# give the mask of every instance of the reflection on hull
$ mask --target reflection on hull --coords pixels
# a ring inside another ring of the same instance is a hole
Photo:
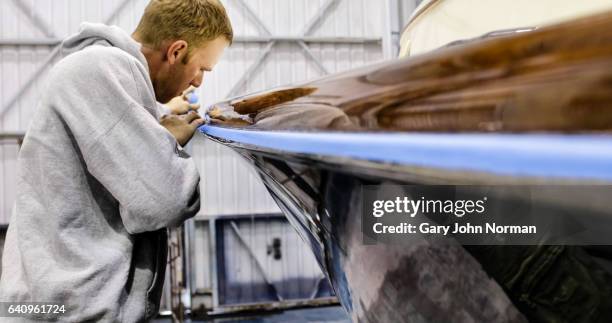
[[[359,202],[360,188],[364,183],[373,184],[373,180],[315,168],[305,167],[298,163],[288,163],[263,156],[258,156],[243,152],[261,168],[262,178],[278,203],[305,240],[310,242],[322,266],[326,271],[342,303],[357,322],[524,322],[522,316],[511,303],[500,286],[487,276],[478,263],[457,243],[451,240],[429,241],[425,238],[411,246],[395,245],[363,245],[361,231],[361,206]]]
[[[545,246],[463,246],[452,238],[444,239],[423,236],[401,244],[364,244],[362,233],[362,187],[375,185],[383,189],[389,184],[469,184],[466,178],[472,178],[471,183],[493,182],[504,183],[504,176],[485,177],[465,174],[455,179],[450,175],[447,180],[427,176],[425,172],[411,174],[400,167],[349,159],[338,160],[311,154],[295,154],[228,141],[224,138],[223,143],[232,147],[254,165],[271,194],[296,230],[309,245],[331,282],[342,304],[356,322],[544,322],[605,321],[610,318],[610,275],[593,262],[598,261],[608,264],[605,254],[606,248],[601,249],[582,247]],[[501,193],[500,203],[507,203],[507,207],[516,207],[516,189]],[[586,200],[576,208],[586,208],[592,201]]]
[[[612,95],[609,90],[612,78],[612,11],[602,14],[528,32],[507,35],[448,47],[408,59],[393,60],[330,76],[300,85],[277,89],[238,98],[217,104],[215,111],[231,111],[251,116],[256,123],[252,128],[273,130],[282,129],[300,129],[368,131],[472,132],[498,133],[533,132],[591,133],[612,131],[612,111],[609,107]],[[229,121],[215,113],[221,123]],[[232,123],[239,126],[245,122]]]

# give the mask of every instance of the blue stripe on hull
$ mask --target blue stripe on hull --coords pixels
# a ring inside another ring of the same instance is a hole
[[[412,133],[350,133],[328,132],[255,131],[234,129],[205,125],[200,128],[201,133],[237,143],[286,152],[341,157],[385,163],[459,171],[472,171],[485,172],[499,175],[578,179],[589,179],[605,181],[612,181],[612,136],[602,135],[522,134],[446,134]]]

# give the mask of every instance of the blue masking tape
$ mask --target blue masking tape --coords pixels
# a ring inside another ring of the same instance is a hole
[[[192,92],[187,95],[188,102],[191,104],[195,104],[198,103],[199,99],[196,93]]]
[[[602,135],[554,135],[532,134],[431,134],[409,133],[367,133],[260,131],[239,130],[207,125],[199,128],[201,132],[214,137],[238,143],[276,150],[296,153],[353,158],[378,162],[424,167],[431,167],[452,170],[471,170],[503,175],[582,179],[589,179],[612,182],[612,136]]]

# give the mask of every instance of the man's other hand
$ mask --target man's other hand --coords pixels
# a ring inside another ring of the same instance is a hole
[[[192,86],[181,95],[176,97],[169,101],[166,105],[171,112],[171,114],[178,115],[185,114],[190,111],[196,111],[200,108],[200,104],[190,104],[188,100],[188,96],[195,91],[195,87]]]
[[[166,115],[161,118],[160,123],[165,128],[175,137],[180,146],[185,146],[193,136],[195,132],[198,127],[205,123],[205,121],[200,115],[193,111],[190,111],[189,113],[181,115]]]

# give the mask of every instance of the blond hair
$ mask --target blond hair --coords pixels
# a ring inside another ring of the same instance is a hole
[[[214,40],[221,36],[226,38],[230,44],[233,40],[233,31],[230,20],[223,5],[217,0],[151,0],[146,9],[136,29],[136,33],[140,36],[141,40],[144,44],[158,48],[166,41],[185,40],[189,45],[189,52],[199,47],[208,41]]]

